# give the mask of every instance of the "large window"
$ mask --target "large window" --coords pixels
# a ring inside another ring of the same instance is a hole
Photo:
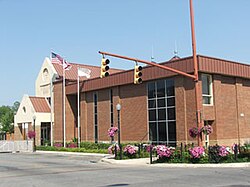
[[[110,125],[112,128],[114,124],[114,120],[113,105],[113,92],[111,88],[110,93]]]
[[[97,93],[94,93],[94,133],[95,143],[99,142],[98,141],[98,107],[97,109],[98,105],[97,107],[98,101]]]
[[[206,105],[212,105],[213,103],[212,87],[212,76],[207,74],[202,74],[202,90],[203,104]]]
[[[172,79],[169,79],[165,80],[161,80],[154,82],[148,83],[148,105],[149,127],[149,135],[150,141],[154,142],[155,143],[164,143],[172,145],[175,145],[176,141],[176,128],[175,105],[175,99],[174,84],[174,80]]]
[[[113,91],[111,88],[110,93],[110,127],[113,127],[114,125],[114,115],[113,100]],[[113,138],[112,136],[111,141],[114,141],[114,137]]]

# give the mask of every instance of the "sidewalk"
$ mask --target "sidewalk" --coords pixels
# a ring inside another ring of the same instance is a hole
[[[241,163],[231,163],[213,164],[197,164],[179,163],[158,163],[150,164],[150,159],[148,158],[133,159],[121,160],[116,160],[112,158],[108,158],[106,157],[102,159],[101,158],[101,162],[110,163],[108,164],[126,165],[142,166],[159,167],[165,167],[174,168],[172,167],[179,168],[189,168],[210,167],[214,167],[219,168],[217,167],[230,168],[240,168],[238,167],[246,168],[250,168],[250,164],[249,162]]]
[[[100,157],[100,161],[98,162],[103,162],[103,163],[127,166],[140,166],[157,167],[182,168],[197,168],[201,167],[206,168],[206,167],[213,168],[250,168],[250,162],[240,163],[232,163],[212,164],[197,164],[177,163],[160,163],[150,164],[150,159],[148,158],[131,159],[121,160],[115,160],[113,155],[106,154],[90,153],[69,152],[46,151],[36,151],[36,153],[41,154],[49,154],[68,155],[87,156],[91,156]],[[153,158],[154,161],[157,158]]]

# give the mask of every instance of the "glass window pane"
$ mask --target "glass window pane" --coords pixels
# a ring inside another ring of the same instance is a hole
[[[156,121],[156,110],[149,110],[149,121]]]
[[[167,98],[167,106],[175,106],[175,97],[171,97],[173,98]]]
[[[97,115],[95,115],[95,121],[94,122],[96,126],[97,124]]]
[[[150,141],[157,141],[157,130],[156,123],[149,123],[149,137]]]
[[[148,108],[156,108],[156,100],[149,100],[148,103]]]
[[[169,141],[176,141],[176,123],[174,122],[168,122],[168,135]]]
[[[166,109],[158,109],[158,120],[166,120]]]
[[[203,104],[211,104],[210,101],[211,103],[210,99],[211,98],[207,96],[203,96]]]
[[[95,141],[97,144],[98,140],[98,128],[99,127],[95,126]]]
[[[157,97],[165,97],[165,87],[164,80],[159,80],[161,81],[157,81]]]
[[[148,98],[155,98],[155,83],[153,82],[154,83],[149,83],[148,86]]]
[[[165,107],[166,106],[165,102],[165,98],[163,99],[158,99],[157,102],[157,107]]]
[[[167,111],[168,116],[168,120],[175,120],[175,108],[168,108]]]
[[[159,141],[167,141],[167,136],[166,127],[166,123],[164,122],[159,122],[158,125],[158,131],[159,137]]]
[[[169,79],[167,80],[166,81],[166,88],[167,96],[174,96],[175,95],[174,92],[174,80],[173,79]]]
[[[209,76],[207,75],[202,75],[202,94],[210,95],[209,94]]]

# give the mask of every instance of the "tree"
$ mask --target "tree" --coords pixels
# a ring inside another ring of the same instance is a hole
[[[14,131],[14,115],[17,111],[19,107],[20,104],[17,100],[13,105],[12,107],[8,106],[1,106],[0,109],[0,132],[9,133],[13,133]]]

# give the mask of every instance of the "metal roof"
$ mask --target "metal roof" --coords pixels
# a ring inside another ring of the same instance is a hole
[[[199,55],[198,56],[198,72],[204,72],[214,74],[220,74],[230,76],[240,77],[250,79],[250,65],[240,63],[221,59]],[[82,91],[86,92],[87,91],[91,91],[120,85],[131,84],[133,83],[134,74],[134,70],[126,70],[128,71],[119,72],[104,78],[95,78],[84,81],[84,83]],[[162,69],[152,66],[144,66],[142,72],[142,81],[148,81],[163,78],[169,77],[177,75],[176,73]],[[184,58],[176,59],[171,59],[168,61],[160,64],[171,67],[182,71],[188,73],[193,74],[194,70],[193,63],[193,57],[188,57]],[[71,83],[73,84],[67,85],[66,92],[68,94],[72,94],[76,93],[76,83]]]
[[[90,78],[96,78],[100,76],[100,71],[101,71],[99,66],[84,65],[84,64],[71,63],[70,62],[71,66],[70,70],[65,70],[66,79],[69,80],[77,80],[78,72],[78,67],[81,68],[85,68],[91,71],[90,76]],[[55,63],[52,63],[52,64],[60,77],[64,76],[63,75],[63,66]],[[111,68],[109,71],[110,75],[111,74],[123,71],[125,70],[113,69]],[[80,80],[85,80],[88,78],[84,77],[80,77]]]
[[[42,97],[35,97],[29,96],[30,99],[33,106],[35,110],[35,112],[42,113],[50,113],[50,107],[48,101],[47,102],[46,98]]]

